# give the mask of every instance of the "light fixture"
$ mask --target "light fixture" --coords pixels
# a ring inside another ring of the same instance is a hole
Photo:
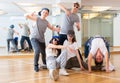
[[[93,6],[91,10],[94,11],[104,11],[110,9],[112,7],[102,6]]]
[[[88,14],[83,14],[83,19],[91,19],[99,15],[98,13],[92,13]]]
[[[41,9],[41,7],[23,7],[24,10],[28,13],[35,12],[39,12]]]
[[[17,3],[18,5],[23,6],[36,6],[36,4],[30,3]]]
[[[112,18],[112,15],[105,15],[104,18],[108,19]]]
[[[16,6],[20,6],[19,7],[26,11],[26,13],[37,12],[41,10],[41,7],[36,3],[25,3],[21,2],[23,3],[14,3],[18,5]]]

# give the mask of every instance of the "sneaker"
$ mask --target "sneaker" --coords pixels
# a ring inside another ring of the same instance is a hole
[[[60,69],[59,71],[59,75],[63,75],[68,76],[70,74],[68,73],[67,72],[65,69]]]
[[[38,66],[34,66],[34,69],[37,73],[39,70]]]
[[[58,80],[59,76],[57,70],[56,69],[52,69],[50,70],[49,71],[49,75],[51,79],[55,81]]]

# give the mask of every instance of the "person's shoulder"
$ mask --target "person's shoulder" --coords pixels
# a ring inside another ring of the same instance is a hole
[[[66,42],[68,42],[67,38],[64,42],[68,43]]]

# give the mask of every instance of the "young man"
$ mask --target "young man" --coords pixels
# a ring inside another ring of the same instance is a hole
[[[14,25],[10,25],[8,29],[7,38],[7,48],[9,53],[10,49],[10,41],[12,43],[13,47],[14,47],[16,52],[18,52],[19,51],[16,44],[15,43],[14,38],[13,40],[14,34],[14,33],[19,34],[19,33],[14,30],[15,25],[14,27]]]
[[[74,30],[73,25],[74,27],[74,23],[78,31],[80,30],[80,25],[79,16],[76,14],[80,6],[79,3],[75,2],[77,3],[73,3],[71,10],[69,10],[63,6],[63,5],[59,3],[57,4],[59,8],[63,10],[65,13],[64,12],[62,19],[63,17],[62,22],[62,24],[60,29],[59,38],[59,44],[62,45],[63,45],[63,43],[67,38],[67,32],[70,30]]]
[[[29,37],[30,33],[30,30],[27,24],[27,23],[23,24],[19,24],[19,26],[21,29],[21,41],[20,39],[21,50],[24,50],[25,52],[25,48],[24,44],[25,40],[26,40],[29,46],[29,51],[33,50],[32,49],[32,47],[31,42]]]

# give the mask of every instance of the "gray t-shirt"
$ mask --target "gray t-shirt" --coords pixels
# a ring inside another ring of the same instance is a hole
[[[8,31],[7,35],[7,39],[13,39],[14,32],[13,28],[9,28]]]
[[[68,17],[65,13],[63,16],[62,25],[61,24],[60,34],[67,34],[68,30],[73,30],[73,26],[75,22],[79,22],[79,16],[77,14],[71,13]]]
[[[44,20],[39,17],[38,16],[37,21],[33,27],[32,26],[30,37],[32,38],[36,38],[41,42],[45,42],[45,39],[44,34],[48,25],[48,21],[46,20]]]
[[[21,24],[22,27],[21,34],[23,36],[29,37],[30,30],[27,24]]]

